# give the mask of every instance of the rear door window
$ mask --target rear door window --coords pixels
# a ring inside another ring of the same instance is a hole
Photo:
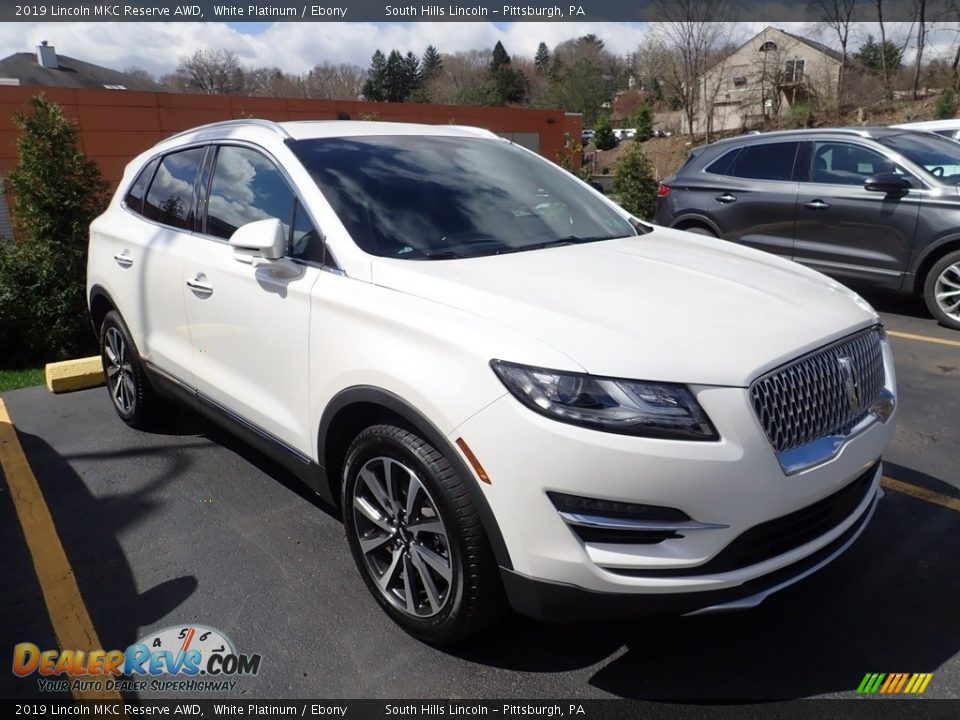
[[[143,215],[150,219],[175,228],[187,230],[193,230],[196,177],[206,149],[201,147],[168,154],[160,162],[143,206]]]
[[[781,142],[751,145],[742,149],[728,174],[739,178],[778,181],[789,181],[793,179],[794,164],[799,146],[799,142]]]

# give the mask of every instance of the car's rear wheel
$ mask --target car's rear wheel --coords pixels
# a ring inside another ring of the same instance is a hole
[[[924,288],[924,299],[929,310],[938,321],[945,326],[960,330],[960,251],[954,251],[946,255],[933,265],[925,279]]]
[[[477,632],[496,617],[501,606],[499,576],[480,520],[472,505],[462,479],[448,460],[435,447],[408,430],[389,425],[375,425],[359,434],[348,449],[343,471],[342,506],[348,541],[355,561],[369,589],[383,609],[410,634],[426,642],[439,645],[455,643]]]
[[[139,429],[146,429],[157,421],[160,410],[160,401],[146,377],[141,359],[127,327],[116,310],[112,310],[105,316],[100,329],[100,345],[106,385],[116,412],[125,423]]]

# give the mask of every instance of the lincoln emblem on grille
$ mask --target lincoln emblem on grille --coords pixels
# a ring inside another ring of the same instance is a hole
[[[847,357],[840,357],[837,359],[843,380],[848,404],[850,410],[856,410],[859,406],[860,402],[859,389],[854,370],[851,358]]]

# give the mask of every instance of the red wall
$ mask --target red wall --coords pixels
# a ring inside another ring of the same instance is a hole
[[[16,130],[12,116],[15,110],[27,111],[30,98],[41,92],[62,106],[66,115],[78,122],[82,151],[98,163],[111,188],[117,184],[125,166],[135,155],[174,133],[202,124],[234,118],[255,117],[274,120],[337,119],[341,113],[348,113],[352,119],[372,119],[433,124],[473,125],[497,132],[540,133],[540,154],[555,161],[564,146],[566,132],[579,144],[582,125],[581,115],[566,115],[563,111],[511,108],[433,105],[159,93],[90,89],[71,89],[48,87],[0,87],[0,173],[5,173],[17,165]]]

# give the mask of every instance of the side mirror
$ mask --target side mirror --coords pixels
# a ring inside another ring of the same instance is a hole
[[[881,192],[891,195],[905,195],[912,187],[911,183],[903,177],[893,173],[881,173],[867,178],[863,184],[866,191]]]
[[[604,186],[599,182],[594,180],[587,181],[591,187],[595,190],[605,195]]]
[[[229,243],[234,250],[234,256],[238,261],[250,263],[255,259],[274,260],[281,259],[285,255],[287,235],[280,220],[272,217],[262,220],[248,223],[238,228],[229,239]]]

